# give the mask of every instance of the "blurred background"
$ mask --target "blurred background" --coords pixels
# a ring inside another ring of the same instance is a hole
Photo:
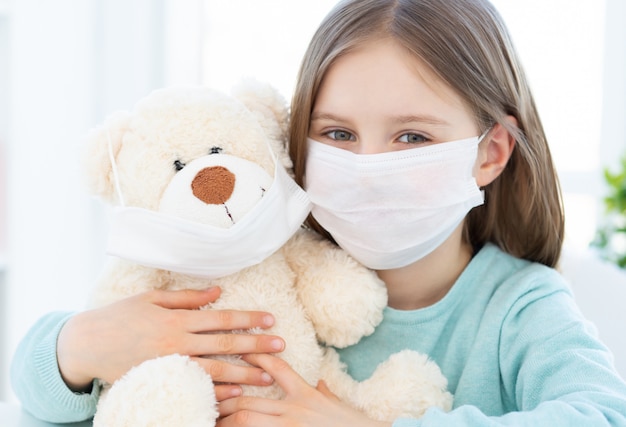
[[[242,77],[250,76],[273,83],[289,100],[299,64],[311,34],[336,0],[297,1],[285,0],[0,0],[0,400],[14,400],[8,384],[8,363],[20,339],[39,317],[52,310],[81,310],[103,264],[107,225],[105,207],[84,192],[80,170],[81,142],[86,132],[115,110],[128,109],[153,89],[173,85],[207,85],[227,90]],[[603,169],[619,170],[621,157],[626,154],[626,3],[622,0],[493,0],[508,24],[529,77],[547,133],[563,187],[567,222],[567,237],[562,269],[570,281],[582,310],[598,328],[600,336],[614,352],[616,366],[626,378],[626,344],[621,331],[626,323],[626,313],[618,304],[626,300],[626,273],[588,248],[604,215],[606,190]]]

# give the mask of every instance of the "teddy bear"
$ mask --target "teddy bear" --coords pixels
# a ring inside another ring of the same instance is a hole
[[[385,286],[373,271],[366,269],[335,245],[302,226],[311,206],[306,194],[293,180],[287,146],[288,109],[282,96],[271,85],[247,79],[229,94],[205,87],[171,87],[156,90],[138,102],[132,111],[116,112],[89,133],[84,156],[88,190],[110,205],[108,261],[92,293],[90,307],[96,307],[152,289],[202,289],[218,285],[222,291],[219,300],[200,309],[260,310],[273,313],[276,324],[266,332],[283,337],[287,346],[280,355],[313,387],[322,378],[341,399],[376,419],[391,420],[399,416],[419,417],[430,405],[449,410],[452,402],[446,380],[435,363],[425,355],[406,350],[387,359],[367,381],[353,381],[333,347],[348,347],[373,332],[381,318],[387,299]],[[153,358],[133,368],[113,384],[103,384],[93,426],[195,426],[214,426],[218,415],[212,379],[192,358],[175,354]],[[284,392],[276,385],[264,387],[244,386],[244,394],[280,399]],[[218,356],[232,363],[246,363],[236,356]]]

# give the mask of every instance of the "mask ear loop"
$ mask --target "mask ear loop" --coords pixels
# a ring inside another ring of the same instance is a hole
[[[269,150],[270,155],[275,167],[275,171],[276,171],[279,165],[276,156],[268,139],[265,139],[267,149]],[[273,178],[276,179],[276,177]]]
[[[492,125],[481,134],[478,138],[478,144],[480,144],[483,140],[491,131],[493,129],[494,125]],[[480,187],[480,190],[483,196],[483,200],[485,196],[485,192],[484,187]]]
[[[121,206],[125,208],[125,203],[121,189],[118,171],[113,153],[112,142],[110,134],[110,131],[107,130],[107,141],[109,158],[111,163],[112,169],[115,185],[116,190],[119,200]]]
[[[481,143],[486,136],[490,133],[494,126],[495,125],[492,125],[481,134],[478,138],[478,143]]]

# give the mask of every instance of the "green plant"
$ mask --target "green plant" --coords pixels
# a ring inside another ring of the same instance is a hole
[[[598,228],[594,239],[591,245],[599,250],[600,255],[605,259],[616,264],[620,267],[626,269],[626,154],[621,160],[621,168],[616,173],[612,173],[607,167],[604,171],[604,179],[609,189],[607,196],[603,199],[605,210],[605,216],[601,224]]]

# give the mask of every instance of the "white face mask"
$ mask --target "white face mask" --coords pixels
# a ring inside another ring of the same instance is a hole
[[[428,255],[448,238],[472,208],[485,202],[483,194],[477,185],[472,173],[481,137],[474,138],[385,153],[360,155],[309,139],[309,146],[305,187],[313,204],[312,214],[316,221],[330,233],[339,245],[363,265],[376,270],[394,269],[406,266]]]
[[[212,279],[228,275],[261,262],[285,244],[301,225],[310,211],[310,202],[307,195],[278,163],[272,154],[275,166],[273,182],[253,208],[228,228],[201,223],[168,213],[133,207],[116,207],[113,212],[107,249],[107,253],[150,267]],[[161,206],[170,205],[165,199],[176,193],[179,200],[187,199],[186,206],[191,208],[200,200],[192,200],[193,195],[185,196],[176,191],[168,191],[181,172],[198,171],[209,165],[220,164],[220,158],[231,164],[227,167],[236,177],[243,167],[258,166],[246,160],[223,154],[212,154],[192,161],[177,174],[164,194]],[[118,193],[123,204],[114,158],[110,151],[111,160]],[[187,183],[188,189],[192,181],[183,177]],[[236,186],[232,195],[238,195]],[[237,169],[238,162],[241,167]]]

